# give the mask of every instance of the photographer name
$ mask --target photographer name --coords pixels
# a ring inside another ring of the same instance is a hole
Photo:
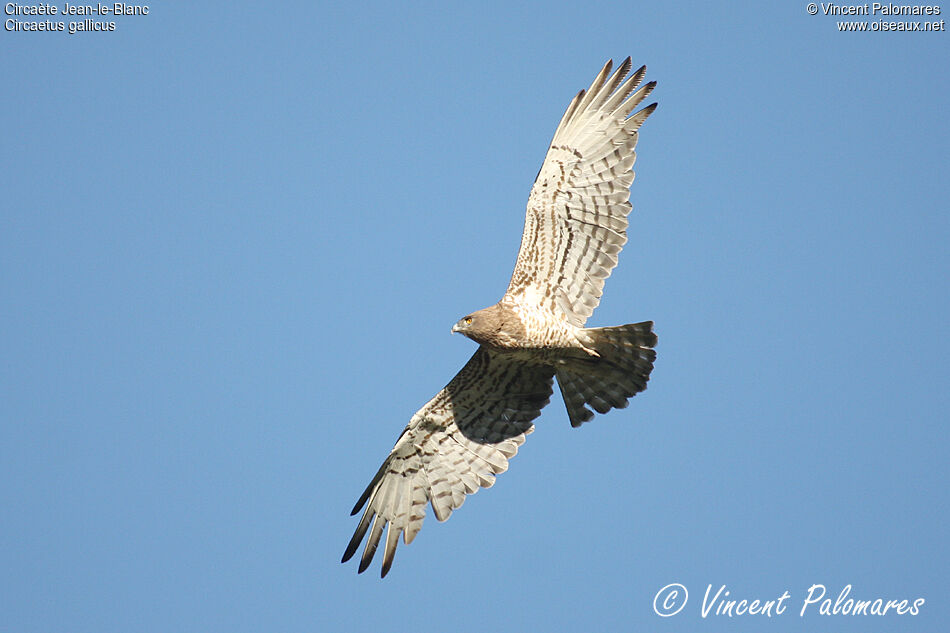
[[[888,3],[876,3],[856,5],[849,5],[833,3],[820,3],[820,8],[824,15],[843,16],[853,15],[896,16],[920,16],[941,15],[941,8],[937,5],[899,5]],[[813,14],[818,12],[809,10]]]
[[[826,587],[821,584],[813,584],[801,604],[799,616],[803,617],[809,612],[827,616],[836,615],[870,615],[883,616],[891,613],[916,616],[925,602],[924,598],[894,600],[877,597],[866,599],[849,597],[853,587],[849,583],[834,598],[826,597]],[[785,600],[792,598],[788,590],[776,599],[736,599],[730,596],[730,591],[723,585],[713,594],[713,586],[708,584],[701,609],[701,615],[704,619],[710,615],[731,617],[746,615],[781,615],[785,610]]]
[[[810,615],[827,616],[918,616],[926,600],[922,597],[892,599],[879,596],[852,596],[852,584],[847,584],[835,595],[828,592],[824,584],[812,584],[802,598],[796,599],[787,589],[779,596],[760,597],[736,596],[723,584],[716,588],[710,583],[706,588],[699,609],[700,618],[721,617],[729,618],[749,616],[780,617],[792,606],[791,611],[801,617]],[[689,600],[689,592],[686,586],[680,583],[670,583],[659,590],[654,597],[653,606],[655,613],[661,617],[672,617],[683,611]]]

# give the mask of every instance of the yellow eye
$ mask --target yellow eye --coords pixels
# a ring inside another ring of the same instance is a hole
[[[471,325],[471,324],[473,320],[471,317],[465,317],[463,320],[466,325]]]

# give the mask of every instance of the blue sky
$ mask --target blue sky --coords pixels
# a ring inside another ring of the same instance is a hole
[[[155,3],[147,16],[117,18],[114,33],[0,33],[3,137],[0,165],[0,585],[0,630],[13,632],[414,630],[571,631],[942,631],[948,616],[948,381],[950,93],[948,33],[838,33],[834,17],[808,15],[805,2],[519,4],[340,5],[233,3]],[[385,580],[338,561],[357,521],[347,514],[412,413],[445,384],[475,349],[472,342],[448,332],[458,317],[497,301],[507,284],[520,239],[525,201],[551,135],[571,96],[590,81],[607,58],[647,64],[660,106],[642,130],[628,243],[590,326],[655,320],[659,356],[649,389],[628,407],[574,430],[557,395],[507,473],[440,525],[432,516]],[[850,583],[853,598],[926,599],[918,616],[797,616],[809,587],[818,582],[834,597]],[[790,598],[788,613],[773,618],[700,616],[702,593],[725,584],[734,598]],[[651,606],[659,589],[675,581],[691,592],[681,614],[660,619]]]

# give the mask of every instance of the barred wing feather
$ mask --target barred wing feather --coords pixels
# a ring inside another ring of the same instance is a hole
[[[437,519],[444,522],[464,501],[466,496],[493,485],[495,476],[507,470],[508,462],[533,428],[532,422],[548,402],[552,391],[553,368],[528,364],[498,355],[480,348],[449,384],[413,416],[391,452],[354,507],[353,515],[366,505],[360,522],[343,556],[343,563],[352,557],[365,537],[369,533],[359,566],[362,573],[370,564],[386,530],[381,576],[388,574],[400,535],[407,546],[415,538],[423,522],[426,504],[430,503]]]
[[[599,303],[605,281],[617,263],[617,256],[626,242],[627,216],[630,212],[629,189],[634,177],[633,167],[639,127],[655,108],[655,103],[631,114],[653,89],[656,82],[650,82],[637,89],[645,73],[643,66],[624,81],[631,67],[629,56],[611,76],[612,61],[608,61],[589,88],[575,96],[559,124],[529,197],[522,243],[506,297],[517,301],[549,308],[575,326],[582,327]]]

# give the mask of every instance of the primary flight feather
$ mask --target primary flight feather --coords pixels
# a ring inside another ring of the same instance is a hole
[[[633,112],[655,86],[654,81],[641,86],[645,66],[628,76],[632,63],[629,57],[611,75],[612,61],[608,61],[589,88],[574,97],[558,126],[529,197],[521,246],[507,291],[498,303],[462,318],[451,328],[481,345],[458,374],[412,418],[351,512],[366,508],[342,558],[346,563],[366,539],[358,570],[364,572],[383,542],[382,577],[389,572],[399,538],[408,545],[420,530],[428,503],[439,521],[443,521],[480,487],[490,487],[534,427],[532,423],[550,399],[553,378],[557,380],[572,426],[578,427],[598,413],[628,406],[628,399],[646,388],[655,358],[652,321],[600,329],[583,326],[599,303],[605,281],[615,266],[626,237],[638,129],[656,107],[655,103]]]

